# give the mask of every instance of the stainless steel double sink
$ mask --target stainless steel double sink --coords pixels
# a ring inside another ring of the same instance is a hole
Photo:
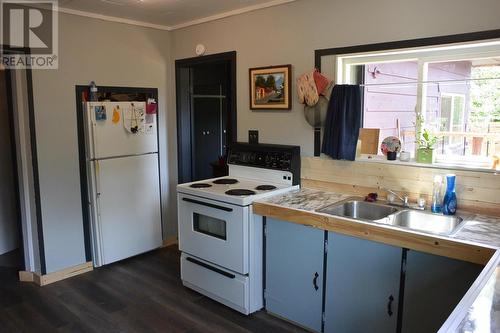
[[[366,202],[361,198],[353,197],[325,207],[318,210],[318,212],[336,216],[339,216],[364,221],[394,226],[441,235],[450,235],[456,233],[465,223],[464,219],[458,216],[449,216],[416,210],[405,207],[398,207],[383,203],[378,203]]]

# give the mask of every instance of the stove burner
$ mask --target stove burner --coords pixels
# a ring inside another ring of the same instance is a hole
[[[213,186],[207,183],[195,183],[190,185],[191,188],[207,188]]]
[[[243,189],[232,189],[225,192],[227,195],[238,196],[245,196],[252,195],[256,194],[256,192],[251,190]]]
[[[226,184],[224,185],[230,184],[234,184],[238,183],[238,181],[237,179],[227,178],[221,178],[223,179],[218,179],[212,182],[215,184]]]
[[[267,191],[276,189],[277,187],[273,185],[260,185],[255,188],[256,190]]]

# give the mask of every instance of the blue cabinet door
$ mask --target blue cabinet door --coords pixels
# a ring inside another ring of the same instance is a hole
[[[324,249],[324,231],[301,225],[267,218],[266,224],[265,275],[265,305],[267,311],[296,323],[301,326],[317,331],[321,331],[322,319],[323,271]]]
[[[341,332],[346,333],[363,332],[380,333],[396,332],[397,326],[399,289],[400,284],[402,252],[401,248],[329,232],[328,237],[325,312],[325,323],[324,332]]]
[[[404,292],[404,302],[402,322],[402,333],[437,332],[478,276],[484,267],[476,264],[411,250],[407,250],[405,287]]]

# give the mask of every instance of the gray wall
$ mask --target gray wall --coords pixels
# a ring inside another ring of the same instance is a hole
[[[238,140],[247,141],[248,129],[259,129],[261,142],[301,144],[303,155],[313,155],[313,131],[303,118],[303,106],[298,104],[294,85],[293,109],[291,112],[253,112],[249,110],[248,69],[252,67],[286,64],[293,64],[293,80],[302,73],[312,69],[314,65],[314,49],[338,47],[462,33],[500,28],[500,21],[498,17],[500,10],[500,0],[480,0],[476,1],[462,0],[378,0],[301,0],[289,4],[274,7],[174,31],[172,35],[173,47],[173,59],[179,59],[194,56],[195,45],[202,42],[209,53],[237,50],[238,116]]]
[[[167,82],[169,55],[169,35],[165,31],[109,22],[60,13],[59,20],[59,70],[33,70],[34,97],[43,228],[46,263],[48,273],[85,262],[78,151],[76,110],[75,105],[75,85],[85,85],[94,80],[97,85],[151,87],[159,89],[160,153],[167,152],[166,124]],[[168,207],[173,198],[167,188],[169,183],[169,165],[166,154],[162,154],[161,169],[164,220],[170,222],[174,219],[170,213],[174,210]]]
[[[11,251],[17,248],[19,243],[18,222],[16,203],[16,194],[12,155],[12,148],[11,131],[8,110],[6,84],[6,72],[0,68],[0,157],[0,165],[0,255]]]
[[[34,92],[43,223],[47,269],[51,272],[84,262],[82,215],[80,196],[74,86],[95,80],[98,85],[117,85],[158,87],[160,96],[160,151],[169,153],[161,160],[163,208],[166,235],[176,234],[175,186],[177,178],[174,60],[193,56],[196,43],[205,43],[209,54],[237,50],[238,139],[246,142],[248,129],[259,129],[262,142],[301,144],[304,155],[313,155],[313,132],[303,118],[302,108],[296,101],[295,90],[293,98],[294,106],[292,112],[251,112],[248,107],[248,68],[268,65],[293,64],[293,78],[314,67],[314,49],[344,46],[468,32],[500,28],[500,0],[440,0],[380,0],[376,2],[367,0],[300,0],[289,4],[265,9],[171,32],[162,31],[74,16],[60,13],[60,69],[55,71],[34,71]]]

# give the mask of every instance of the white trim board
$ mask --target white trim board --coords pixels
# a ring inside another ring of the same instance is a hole
[[[102,20],[107,21],[126,24],[138,26],[151,28],[155,29],[168,31],[172,30],[170,27],[162,25],[153,24],[141,21],[111,16],[95,13],[66,8],[60,7],[59,6],[58,11],[63,13]]]
[[[184,28],[191,26],[222,19],[228,17],[242,14],[258,10],[281,5],[293,2],[298,0],[274,0],[264,3],[245,7],[197,19],[171,26],[150,23],[142,21],[106,15],[85,11],[67,8],[59,6],[58,11],[63,13],[86,17],[107,21],[132,25],[150,28],[167,31],[171,31]]]
[[[187,27],[204,23],[221,19],[232,16],[243,14],[249,12],[267,8],[285,4],[290,3],[297,0],[275,0],[260,4],[249,6],[225,12],[194,20],[183,23],[178,24],[170,27],[171,30],[175,30]]]

